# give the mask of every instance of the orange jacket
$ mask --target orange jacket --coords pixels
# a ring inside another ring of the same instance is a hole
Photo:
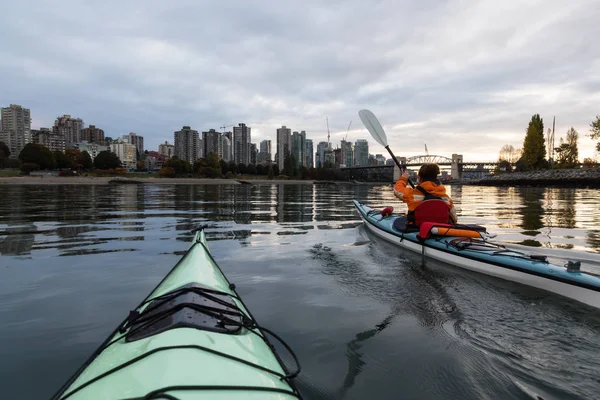
[[[394,187],[394,195],[402,201],[407,203],[408,211],[413,211],[423,200],[425,196],[416,188],[407,187],[408,180],[404,177],[400,177]],[[438,185],[430,181],[426,181],[420,184],[423,189],[431,194],[442,198],[448,205],[452,219],[456,224],[457,220],[456,211],[452,200],[446,193],[445,187],[441,184]]]

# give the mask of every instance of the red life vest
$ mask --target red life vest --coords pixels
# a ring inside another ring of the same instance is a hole
[[[410,211],[407,215],[409,222],[419,227],[423,222],[448,223],[452,223],[450,215],[450,210],[447,203],[442,200],[442,198],[431,194],[421,187],[417,185],[416,189],[422,192],[425,196],[424,200],[411,212]]]

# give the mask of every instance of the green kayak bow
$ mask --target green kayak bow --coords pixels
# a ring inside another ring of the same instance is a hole
[[[300,399],[301,397],[292,380],[301,369],[295,354],[277,335],[258,324],[236,291],[235,286],[228,281],[209,251],[204,232],[205,225],[194,230],[193,242],[185,254],[145,300],[141,302],[55,395],[53,399],[275,399]],[[292,356],[297,365],[295,371],[289,372],[267,337],[267,333],[282,343]]]

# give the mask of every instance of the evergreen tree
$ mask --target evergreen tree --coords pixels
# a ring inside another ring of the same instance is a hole
[[[6,166],[6,161],[10,156],[10,150],[8,147],[4,142],[0,141],[0,168],[5,168]]]
[[[116,154],[109,151],[102,151],[94,158],[94,167],[98,169],[106,170],[111,169],[120,168],[121,164],[120,160]]]
[[[40,144],[27,143],[20,153],[18,157],[22,163],[35,164],[39,165],[39,169],[54,169],[56,166],[56,162],[52,153],[48,148]]]
[[[78,164],[82,165],[83,168],[87,170],[91,170],[93,167],[93,163],[92,159],[90,155],[87,151],[83,150],[85,151],[80,152],[76,160]]]
[[[523,148],[522,161],[526,167],[534,169],[539,169],[543,168],[547,165],[547,161],[545,160],[546,154],[543,119],[538,114],[534,114],[529,124],[524,141]]]
[[[572,126],[567,133],[566,140],[560,139],[560,146],[554,149],[557,155],[557,163],[560,167],[565,168],[572,168],[576,166],[579,162],[578,157],[578,133]]]
[[[595,120],[590,124],[591,130],[590,136],[592,140],[600,139],[600,115],[597,115]],[[596,145],[596,151],[600,152],[600,140]]]

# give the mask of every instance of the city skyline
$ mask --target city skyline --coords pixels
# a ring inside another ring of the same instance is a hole
[[[314,152],[313,139],[307,138],[306,131],[292,131],[284,125],[276,130],[276,153],[272,153],[271,140],[265,139],[258,144],[251,141],[251,127],[243,123],[233,126],[233,131],[224,131],[229,126],[222,126],[223,133],[212,128],[201,133],[187,125],[173,133],[173,145],[168,144],[168,140],[158,145],[156,149],[147,149],[144,145],[144,136],[133,132],[114,138],[105,135],[104,130],[92,124],[86,127],[84,119],[65,114],[57,117],[51,129],[44,127],[37,129],[31,129],[31,110],[20,105],[12,104],[7,107],[2,107],[2,127],[0,140],[8,140],[9,147],[13,147],[11,156],[16,157],[25,144],[30,143],[42,144],[53,151],[57,150],[63,152],[67,149],[85,150],[96,154],[103,150],[111,150],[130,169],[134,168],[136,162],[144,151],[164,155],[170,152],[164,146],[172,148],[172,154],[193,164],[196,160],[205,158],[211,151],[225,161],[246,164],[265,164],[275,163],[283,170],[285,156],[294,155],[297,167],[305,166],[309,168],[323,165],[323,157]],[[342,149],[346,147],[352,155],[355,149],[365,148],[358,158],[339,157],[342,151],[337,145],[334,149],[328,141],[327,146],[331,151],[328,160],[337,166],[364,166],[381,163],[373,154],[369,154],[368,141],[364,139],[358,139],[353,146],[345,137],[341,142]],[[279,158],[279,148],[284,149],[282,153],[283,158]]]

